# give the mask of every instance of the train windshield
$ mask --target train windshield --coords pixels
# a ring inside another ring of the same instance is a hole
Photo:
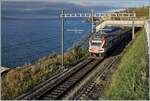
[[[95,47],[100,47],[100,43],[92,43],[92,46]]]
[[[93,39],[95,40],[99,40],[100,38],[100,33],[97,33],[97,32],[93,34]]]

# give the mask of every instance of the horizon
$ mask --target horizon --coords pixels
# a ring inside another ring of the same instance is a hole
[[[103,6],[118,7],[138,7],[145,6],[149,6],[150,2],[147,0],[128,0],[124,1],[120,0],[110,0],[112,1],[108,0],[110,1],[98,0],[91,0],[93,1],[89,0],[68,0],[70,1],[64,0],[41,0],[43,1],[39,0],[0,0],[3,2],[41,2],[46,3],[44,2],[48,3],[46,2],[53,3],[65,3],[65,2],[70,4],[74,4],[82,6]]]

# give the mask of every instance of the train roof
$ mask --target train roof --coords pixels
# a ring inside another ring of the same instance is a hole
[[[94,37],[98,37],[103,36],[107,37],[119,35],[118,32],[118,31],[122,29],[118,27],[112,27],[112,29],[110,30],[101,30],[97,32],[93,33]]]
[[[112,33],[109,34],[104,32],[102,33],[98,32],[94,34],[94,39],[97,38],[101,37],[102,36],[107,37],[116,36],[116,34]]]

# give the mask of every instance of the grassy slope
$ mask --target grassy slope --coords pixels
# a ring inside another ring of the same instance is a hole
[[[49,57],[41,59],[39,61],[32,65],[28,66],[24,66],[24,68],[17,68],[9,71],[6,76],[2,77],[2,91],[1,96],[2,94],[2,99],[13,99],[17,96],[29,90],[40,83],[44,81],[52,76],[57,74],[64,70],[62,69],[61,68],[61,55],[54,55],[53,57]],[[82,58],[86,58],[88,54],[88,53],[87,49],[76,46],[68,52],[64,54],[64,60],[65,64],[68,64],[73,63],[77,60],[81,59]]]
[[[112,84],[111,84],[109,89],[106,93],[105,99],[148,99],[148,72],[147,55],[147,42],[146,35],[144,30],[141,31],[137,33],[137,37],[133,43],[131,45],[128,50],[124,55],[123,58],[122,58],[117,71],[116,71],[112,77]]]

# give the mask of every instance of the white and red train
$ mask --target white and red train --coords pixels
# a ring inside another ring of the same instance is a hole
[[[120,44],[120,42],[126,38],[128,39],[131,38],[131,33],[124,34],[120,32],[124,30],[128,30],[125,28],[110,28],[113,30],[109,31],[101,31],[93,33],[89,40],[89,52],[91,55],[92,56],[100,57],[104,57],[110,53],[111,53],[114,48],[118,45]]]

